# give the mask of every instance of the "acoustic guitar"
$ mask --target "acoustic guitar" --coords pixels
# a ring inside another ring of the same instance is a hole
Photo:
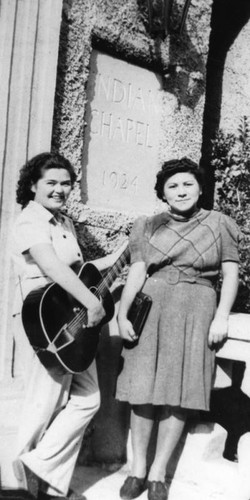
[[[49,284],[30,292],[25,299],[22,308],[22,319],[24,328],[30,343],[44,366],[48,369],[59,367],[70,373],[80,373],[89,367],[96,355],[100,330],[103,325],[111,320],[114,314],[114,302],[109,289],[120,272],[129,260],[129,249],[128,246],[104,277],[92,263],[87,263],[82,266],[78,274],[79,278],[95,296],[101,299],[106,315],[97,326],[89,328],[85,327],[88,321],[87,314],[87,309],[56,283]]]

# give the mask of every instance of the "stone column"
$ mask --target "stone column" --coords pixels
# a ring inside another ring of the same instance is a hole
[[[61,22],[62,0],[5,0],[1,2],[0,19],[0,66],[1,82],[0,105],[0,215],[0,243],[1,247],[0,266],[0,287],[1,291],[0,304],[1,329],[0,334],[0,381],[1,397],[0,434],[4,434],[4,426],[14,426],[14,412],[10,410],[10,405],[6,399],[10,400],[12,393],[16,396],[19,391],[18,385],[11,375],[12,363],[12,348],[11,311],[13,292],[13,283],[10,256],[11,231],[14,217],[16,213],[15,193],[18,174],[19,169],[27,159],[44,150],[50,150],[52,125],[60,27]],[[2,451],[0,455],[2,480],[3,482],[2,460]]]

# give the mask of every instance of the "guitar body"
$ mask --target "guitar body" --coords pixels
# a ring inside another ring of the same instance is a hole
[[[87,323],[87,310],[69,294],[56,283],[49,284],[42,288],[34,290],[27,296],[24,302],[22,310],[22,317],[24,328],[30,342],[44,366],[48,369],[58,366],[63,367],[66,372],[75,373],[79,373],[87,369],[95,357],[99,339],[100,327],[112,319],[114,312],[114,304],[112,296],[108,289],[103,286],[99,286],[103,279],[101,274],[94,265],[90,263],[86,263],[81,269],[78,275],[79,279],[87,286],[87,288],[101,298],[106,315],[100,324],[92,328],[84,328],[83,325]]]

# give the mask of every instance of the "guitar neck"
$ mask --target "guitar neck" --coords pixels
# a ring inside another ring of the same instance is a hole
[[[130,254],[128,246],[124,251],[115,263],[109,270],[106,275],[105,275],[101,284],[100,283],[100,287],[102,287],[102,285],[107,288],[111,288],[110,287],[113,283],[123,268],[129,261]]]

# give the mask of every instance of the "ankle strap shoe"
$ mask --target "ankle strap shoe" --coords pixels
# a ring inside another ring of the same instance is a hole
[[[123,500],[131,500],[136,498],[142,494],[142,493],[146,488],[146,484],[145,478],[138,478],[135,476],[128,476],[120,490],[120,498]]]
[[[167,500],[168,498],[168,488],[166,484],[160,481],[147,481],[148,495],[148,500]]]

